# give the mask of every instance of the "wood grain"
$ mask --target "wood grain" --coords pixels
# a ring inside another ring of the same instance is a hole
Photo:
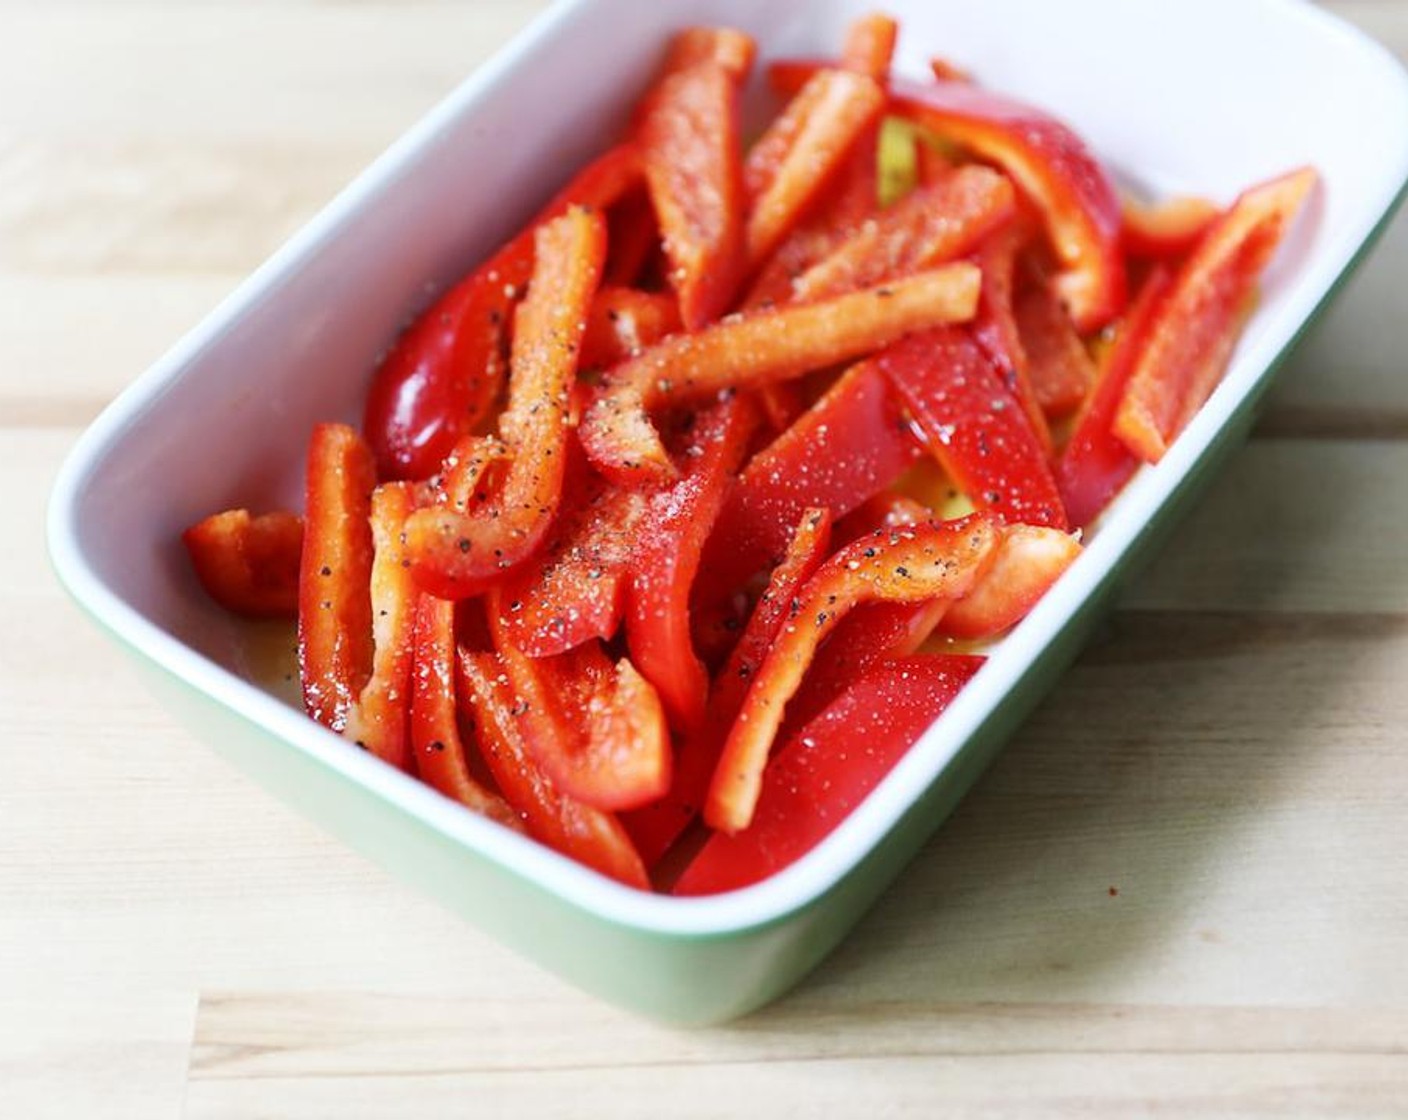
[[[0,1117],[254,1117],[527,1115],[1070,1116],[1403,1116],[1408,1109],[1408,817],[1408,576],[1407,221],[1395,221],[1381,248],[1291,359],[1250,446],[1228,469],[1068,677],[854,936],[797,992],[748,1020],[719,1030],[678,1032],[638,1021],[575,992],[441,911],[322,835],[201,749],[148,698],[118,653],[65,602],[44,561],[41,527],[48,486],[78,429],[393,138],[542,5],[526,0],[472,2],[160,0],[0,2],[0,491],[10,530],[0,551],[0,711],[7,716],[0,785]],[[1408,54],[1408,3],[1350,0],[1331,5]]]

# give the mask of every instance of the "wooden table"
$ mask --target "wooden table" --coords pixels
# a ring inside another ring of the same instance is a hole
[[[720,1114],[1049,1116],[1408,1115],[1408,384],[1408,225],[1401,221],[1331,315],[1299,349],[1255,438],[1064,684],[846,946],[791,998],[729,1029],[681,1032],[642,1023],[579,994],[463,925],[317,832],[196,745],[140,689],[120,656],[63,598],[44,562],[40,523],[51,477],[76,434],[114,394],[538,6],[529,0],[446,3],[61,2],[0,8],[0,505],[9,528],[0,551],[0,713],[0,1117],[157,1117]],[[1335,8],[1408,53],[1408,6],[1380,0],[1335,3]]]

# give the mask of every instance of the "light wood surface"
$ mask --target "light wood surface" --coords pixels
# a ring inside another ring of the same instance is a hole
[[[914,865],[838,953],[792,997],[728,1029],[685,1032],[645,1024],[576,993],[394,882],[273,801],[190,740],[140,689],[118,653],[64,600],[43,558],[41,520],[49,482],[79,428],[397,134],[533,13],[534,2],[46,2],[0,3],[0,502],[9,528],[0,555],[0,1117],[259,1117],[513,1115],[1408,1116],[1408,697],[1408,224],[1402,221],[1292,362],[1256,435],[1098,640]],[[1359,0],[1332,5],[1406,55],[1408,4]]]

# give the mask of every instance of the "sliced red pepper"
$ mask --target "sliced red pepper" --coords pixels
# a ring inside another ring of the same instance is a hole
[[[252,517],[247,509],[234,509],[210,516],[184,531],[182,538],[200,582],[212,599],[229,611],[254,617],[295,617],[298,611],[299,566],[303,539],[303,520],[294,513],[279,511]]]
[[[677,751],[670,790],[662,799],[626,815],[623,820],[647,866],[653,866],[691,823],[702,806],[724,740],[744,700],[751,679],[761,665],[780,628],[799,589],[813,575],[826,558],[831,538],[831,514],[823,508],[804,512],[784,558],[774,570],[742,634],[710,690],[706,714],[700,727],[684,738]]]
[[[678,296],[681,318],[692,331],[720,316],[731,303],[744,269],[744,197],[739,115],[740,75],[710,57],[667,72],[641,106],[636,136],[642,151],[646,179],[670,267],[669,279]]]
[[[876,357],[877,364],[905,403],[933,455],[978,509],[991,511],[1006,520],[1066,529],[1065,511],[1045,455],[1022,410],[984,354],[966,333],[952,328],[937,328],[896,342]]]
[[[402,537],[405,521],[418,505],[417,487],[413,483],[393,482],[378,486],[371,497],[370,518],[374,548],[370,585],[374,653],[371,676],[348,715],[344,734],[376,756],[401,769],[410,769],[409,715],[411,700],[411,676],[418,589],[407,565]]]
[[[1139,458],[1156,463],[1221,380],[1254,297],[1257,281],[1316,181],[1314,169],[1304,168],[1247,190],[1209,230],[1178,271],[1171,289],[1158,309],[1148,339],[1135,364],[1114,423],[1114,431]]]
[[[625,144],[612,149],[581,171],[541,212],[534,222],[428,308],[394,344],[374,376],[366,401],[363,428],[383,478],[426,478],[432,475],[457,441],[480,425],[498,398],[508,367],[509,318],[533,272],[535,227],[565,213],[573,204],[605,209],[641,181],[640,157],[635,145]]]
[[[418,775],[435,790],[470,809],[517,831],[523,831],[522,821],[505,799],[484,786],[470,771],[466,745],[459,731],[455,684],[455,603],[422,593],[417,600],[414,624],[414,664],[410,679],[410,734]]]
[[[913,602],[956,599],[967,593],[981,575],[1001,536],[998,524],[989,517],[979,514],[956,521],[882,531],[846,546],[821,567],[800,591],[789,611],[789,618],[753,681],[736,722],[727,739],[711,784],[705,808],[705,821],[712,827],[732,834],[748,827],[755,809],[768,756],[787,709],[819,647],[851,610],[865,602]]]
[[[598,642],[589,642],[555,658],[531,659],[511,644],[496,623],[500,611],[495,591],[488,598],[488,616],[496,648],[519,703],[513,713],[516,726],[530,754],[560,791],[599,809],[611,811],[637,807],[662,797],[669,788],[672,760],[668,727],[658,694],[625,657],[613,665]]]
[[[693,648],[690,621],[690,595],[704,545],[723,506],[726,487],[743,456],[758,416],[747,398],[733,397],[698,417],[682,457],[685,465],[679,483],[654,495],[640,530],[631,561],[632,576],[627,590],[625,616],[627,644],[636,668],[656,689],[674,727],[689,732],[702,719],[708,687],[708,676]]]
[[[1030,381],[1040,407],[1050,416],[1064,416],[1082,404],[1095,379],[1094,364],[1061,303],[1052,290],[1043,282],[1027,286],[1015,297],[1013,310],[1016,324],[1027,360]]]
[[[473,653],[459,650],[460,692],[465,708],[474,721],[486,764],[504,795],[519,814],[534,838],[571,858],[610,877],[643,890],[649,886],[645,868],[616,816],[584,804],[560,792],[538,766],[526,745],[513,712],[519,702],[513,693],[499,659],[493,653]]]
[[[819,299],[873,285],[949,261],[973,251],[991,233],[1011,218],[1015,211],[1015,192],[1006,177],[985,167],[974,165],[958,169],[936,184],[918,188],[862,226],[793,283],[793,298],[805,301]]]
[[[672,38],[663,69],[664,76],[702,64],[711,63],[719,66],[739,81],[746,80],[750,73],[756,56],[756,41],[745,33],[733,28],[700,26],[685,28],[675,34]]]
[[[977,314],[971,329],[972,335],[997,368],[1004,382],[1020,404],[1044,453],[1050,455],[1054,445],[1045,414],[1032,381],[1029,362],[1016,318],[1014,303],[1017,257],[1027,238],[1026,226],[1018,220],[987,240],[974,257],[982,270],[982,287]]]
[[[1020,622],[1049,588],[1078,557],[1082,549],[1077,538],[1057,530],[1026,525],[1007,526],[991,566],[970,591],[951,605],[937,625],[938,632],[949,637],[964,639],[988,638],[1004,632]]]
[[[898,24],[894,19],[882,13],[870,13],[854,21],[848,29],[842,52],[842,65],[853,72],[864,74],[881,83],[888,80],[899,29]]]
[[[729,595],[782,554],[800,518],[810,508],[824,508],[837,519],[892,483],[923,454],[877,366],[865,361],[846,371],[823,397],[789,429],[750,461],[727,499],[716,529],[705,548],[700,602],[710,605]]]
[[[1143,204],[1125,195],[1123,202],[1123,224],[1122,237],[1125,253],[1135,257],[1158,260],[1173,260],[1182,257],[1194,247],[1218,218],[1221,212],[1217,206],[1208,200],[1192,196],[1177,197],[1157,204]]]
[[[1116,340],[1105,353],[1095,385],[1076,422],[1075,429],[1055,466],[1055,476],[1071,526],[1087,527],[1134,474],[1139,462],[1113,431],[1114,419],[1137,361],[1148,341],[1156,310],[1172,285],[1172,273],[1160,264],[1149,273],[1128,313],[1114,328]]]
[[[407,546],[417,578],[424,589],[445,598],[459,598],[478,593],[504,571],[523,561],[541,542],[550,527],[561,496],[572,390],[585,321],[599,282],[605,251],[605,222],[599,213],[577,208],[539,227],[536,264],[530,289],[516,314],[509,401],[498,423],[512,456],[499,496],[485,509],[467,512],[450,509],[420,510],[406,522]]]
[[[979,282],[978,270],[968,263],[954,263],[876,287],[810,304],[759,310],[735,316],[690,335],[673,336],[609,372],[584,415],[580,435],[589,457],[601,473],[625,485],[663,485],[678,477],[648,413],[665,404],[695,403],[726,389],[785,380],[857,357],[923,326],[969,319],[976,305]]]
[[[931,654],[885,662],[857,681],[780,748],[763,778],[756,813],[748,830],[735,835],[715,834],[696,856],[674,887],[674,895],[714,894],[754,884],[795,862],[829,835],[881,781],[930,725],[935,721],[982,664],[981,657]]]
[[[671,294],[648,292],[630,288],[602,286],[591,307],[581,345],[580,367],[584,369],[609,367],[635,355],[678,330],[681,324],[676,300]]]
[[[813,75],[750,150],[744,166],[744,183],[749,206],[744,249],[750,270],[758,267],[781,243],[844,162],[855,145],[878,120],[885,103],[884,91],[874,78],[847,70],[825,69]]]
[[[374,548],[369,516],[372,491],[376,482],[373,453],[352,428],[341,424],[318,424],[311,435],[307,463],[304,543],[300,562],[298,638],[300,671],[305,708],[315,720],[340,732],[354,703],[370,677],[373,663],[373,645],[370,588]]]

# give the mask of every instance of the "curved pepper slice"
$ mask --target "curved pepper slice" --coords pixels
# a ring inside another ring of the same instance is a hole
[[[1094,364],[1060,301],[1046,284],[1038,283],[1027,287],[1015,297],[1013,311],[1015,322],[1027,360],[1029,379],[1036,398],[1044,412],[1050,416],[1061,416],[1069,413],[1083,402],[1095,379]]]
[[[581,346],[580,366],[584,370],[612,366],[639,353],[681,328],[678,305],[673,295],[617,286],[603,286],[598,292],[590,310]]]
[[[500,430],[512,456],[500,493],[485,509],[467,512],[450,509],[420,510],[406,522],[407,548],[421,587],[442,597],[455,599],[478,593],[505,570],[522,561],[540,544],[552,521],[561,498],[571,394],[585,321],[598,284],[605,253],[605,224],[601,214],[577,208],[539,228],[536,264],[528,294],[516,314],[509,401],[500,419]]]
[[[373,663],[373,647],[370,587],[374,548],[369,520],[371,497],[376,482],[374,456],[358,434],[345,424],[322,424],[314,427],[307,458],[304,543],[300,561],[298,639],[299,664],[305,708],[314,719],[336,731],[343,730],[348,713],[370,677]]]
[[[495,622],[498,617],[497,592],[491,592],[486,606],[495,645],[518,703],[513,712],[516,726],[530,754],[561,792],[599,809],[610,811],[637,807],[663,796],[669,787],[672,761],[668,727],[658,694],[625,657],[613,665],[598,642],[587,643],[554,658],[531,659],[515,648]]]
[[[184,531],[182,538],[200,582],[211,598],[229,611],[253,617],[293,617],[297,615],[300,558],[303,538],[303,519],[288,511],[278,511],[254,517],[245,509],[233,509],[208,517]]]
[[[374,375],[365,404],[363,429],[383,477],[420,479],[430,477],[460,438],[476,429],[495,404],[508,368],[509,318],[533,272],[536,227],[566,212],[573,205],[607,208],[642,180],[639,154],[633,143],[616,146],[580,172],[525,229],[429,307],[397,340]]]
[[[411,756],[408,731],[416,605],[419,592],[405,559],[402,537],[405,520],[417,508],[417,487],[410,482],[390,482],[377,487],[371,498],[370,517],[374,546],[370,583],[374,653],[371,676],[348,714],[344,735],[399,769],[409,769]]]
[[[716,529],[706,545],[702,567],[701,601],[708,604],[730,594],[783,553],[798,521],[809,508],[823,508],[839,519],[891,484],[924,454],[921,446],[913,436],[881,371],[873,362],[863,362],[846,371],[807,413],[749,462],[726,501]]]
[[[514,697],[498,658],[493,654],[459,650],[459,681],[463,707],[474,722],[485,762],[504,796],[519,814],[533,838],[603,874],[640,889],[648,889],[646,870],[619,821],[614,816],[568,797],[556,788],[535,762],[526,745],[512,713],[519,701]]]
[[[1071,526],[1082,527],[1090,525],[1136,471],[1139,462],[1113,430],[1114,420],[1137,361],[1148,341],[1155,313],[1172,284],[1172,274],[1166,266],[1158,265],[1149,273],[1128,313],[1114,326],[1115,340],[1103,357],[1096,382],[1077,419],[1075,428],[1053,470]]]
[[[938,622],[937,631],[946,636],[963,639],[987,638],[1003,633],[1021,621],[1038,601],[1081,553],[1081,545],[1075,537],[1058,530],[1026,525],[1007,526],[991,566],[968,593],[953,603]]]
[[[748,827],[755,809],[768,756],[786,710],[818,648],[852,609],[866,602],[912,602],[956,599],[967,593],[981,575],[1000,538],[1000,527],[989,517],[979,514],[957,521],[881,531],[852,543],[833,556],[804,586],[789,610],[790,616],[755,677],[721,755],[705,805],[705,821],[712,827],[732,834]]]
[[[1144,204],[1126,196],[1123,201],[1123,218],[1122,239],[1125,252],[1131,256],[1147,259],[1166,260],[1180,258],[1193,248],[1222,213],[1217,206],[1208,200],[1193,196],[1176,197],[1156,204]]]
[[[753,386],[791,378],[856,357],[917,329],[972,318],[979,284],[978,270],[968,263],[955,263],[889,283],[810,304],[757,310],[728,318],[691,335],[673,336],[609,372],[584,414],[580,435],[589,457],[601,473],[625,485],[660,485],[673,481],[677,475],[648,413],[665,404],[695,403],[728,388]]]
[[[1317,179],[1314,169],[1302,168],[1243,192],[1226,214],[1211,227],[1180,268],[1170,291],[1157,309],[1148,340],[1139,355],[1114,422],[1115,432],[1139,458],[1156,463],[1221,380],[1252,302],[1258,280]]]
[[[756,883],[796,861],[828,836],[882,780],[981,667],[982,657],[929,653],[896,660],[877,666],[857,681],[781,746],[763,778],[757,808],[749,829],[736,835],[715,834],[686,869],[671,893],[678,895],[714,894]]]
[[[676,754],[671,788],[664,798],[626,815],[622,820],[648,866],[652,866],[673,844],[701,809],[725,737],[745,699],[750,681],[762,663],[788,613],[789,607],[801,587],[825,561],[830,544],[832,519],[828,510],[817,508],[804,512],[782,562],[775,568],[734,649],[710,688],[707,708],[702,725],[684,738]]]
[[[747,400],[738,396],[721,403],[697,419],[682,458],[685,464],[679,483],[655,494],[641,525],[631,561],[631,577],[626,596],[625,622],[628,648],[637,670],[655,687],[674,727],[688,732],[702,719],[709,679],[691,644],[690,591],[700,564],[702,549],[723,505],[726,487],[745,452],[758,415]]]
[[[679,298],[680,315],[692,331],[717,318],[730,305],[744,269],[744,196],[739,113],[741,74],[709,53],[697,58],[693,47],[678,46],[669,68],[639,109],[636,137],[641,149],[645,175],[670,267],[669,279]]]

